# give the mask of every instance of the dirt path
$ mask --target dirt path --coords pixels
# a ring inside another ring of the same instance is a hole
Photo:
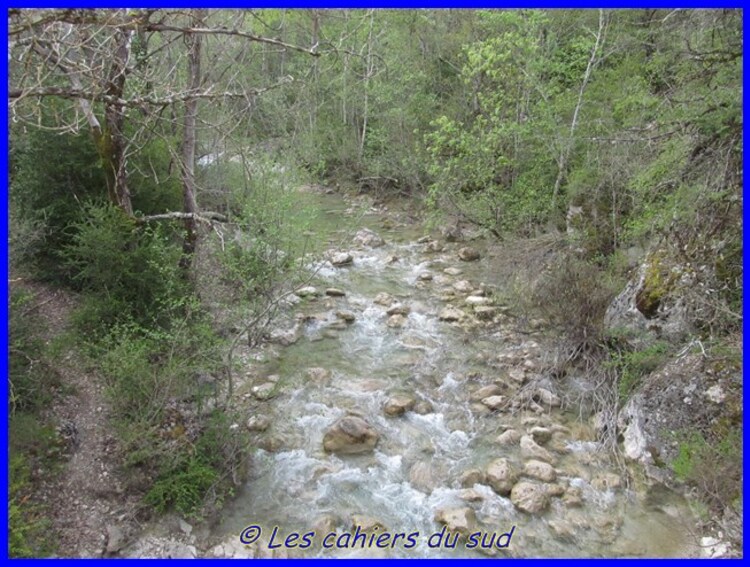
[[[100,376],[88,370],[74,348],[66,346],[52,365],[58,373],[61,386],[45,416],[49,422],[64,430],[64,434],[71,437],[70,455],[57,474],[47,475],[39,491],[39,497],[49,510],[52,531],[57,540],[58,555],[65,557],[101,557],[109,544],[113,549],[132,524],[136,502],[125,494],[121,477],[117,469],[118,457],[116,440],[108,423],[109,407]],[[35,295],[34,304],[43,323],[43,338],[48,345],[66,330],[77,299],[73,294],[36,284],[24,286]]]

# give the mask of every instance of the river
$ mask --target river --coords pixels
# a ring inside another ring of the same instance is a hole
[[[271,422],[267,430],[249,432],[257,448],[251,458],[250,477],[227,506],[212,536],[230,543],[249,525],[257,525],[264,531],[260,541],[266,549],[274,526],[278,526],[275,542],[289,534],[315,532],[312,545],[264,554],[296,557],[471,557],[492,554],[511,557],[669,557],[694,555],[691,515],[683,498],[671,492],[624,480],[622,471],[611,468],[588,421],[580,417],[576,407],[561,408],[538,401],[492,409],[476,395],[480,388],[495,385],[496,394],[507,402],[531,384],[547,385],[554,397],[555,384],[544,380],[544,365],[551,343],[543,329],[529,330],[504,314],[494,265],[502,261],[502,248],[482,240],[434,245],[419,240],[426,230],[407,216],[358,207],[335,195],[314,195],[321,212],[317,239],[333,243],[362,226],[374,230],[386,240],[382,247],[347,245],[354,262],[339,268],[326,261],[310,264],[317,293],[287,307],[279,327],[297,325],[297,341],[287,346],[275,344],[240,353],[248,372],[237,393],[248,405],[248,416],[262,416]],[[435,515],[456,510],[470,522],[469,532],[513,534],[509,546],[491,551],[467,549],[465,536],[455,549],[428,545],[428,537],[442,528]],[[380,434],[374,451],[358,455],[339,455],[323,451],[325,430],[344,415],[359,415]],[[516,482],[530,481],[550,492],[540,512],[528,513],[489,486],[484,474],[491,462],[501,457],[514,469]],[[370,532],[418,534],[412,546],[405,540],[382,547],[321,547],[324,534],[349,532],[354,524],[370,528]],[[383,407],[397,393],[412,398],[414,405],[402,415],[387,416]],[[527,462],[547,459],[547,481],[530,478]],[[484,297],[485,315],[492,320],[477,320],[466,297]],[[461,322],[442,321],[439,315],[450,304],[467,314]],[[466,245],[476,248],[482,256],[478,261],[459,261],[458,250]],[[518,436],[529,438],[544,451],[541,458],[529,458],[535,449],[522,449]],[[392,320],[386,311],[395,303],[409,308],[404,320]],[[256,400],[257,387],[274,383],[272,399]],[[336,314],[343,310],[355,315],[350,324]],[[332,287],[346,295],[331,298],[323,292]]]

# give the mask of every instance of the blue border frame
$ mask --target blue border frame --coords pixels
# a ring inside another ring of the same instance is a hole
[[[476,0],[463,5],[457,0],[434,0],[430,2],[375,0],[370,2],[333,0],[313,1],[289,0],[285,2],[270,0],[257,0],[251,4],[247,2],[220,0],[212,8],[381,8],[563,8],[599,8],[604,7],[613,9],[638,8],[645,4],[650,8],[744,8],[744,2],[731,1],[718,4],[704,0],[684,0],[678,3],[671,0],[650,0],[644,3],[610,0],[595,2],[588,0],[569,1],[539,0],[513,0],[507,3]],[[7,8],[34,8],[111,7],[166,8],[204,6],[209,2],[137,0],[133,2],[105,0],[94,2],[83,0],[34,0],[5,3]],[[8,278],[9,273],[8,254],[8,209],[9,189],[6,185],[3,195],[4,213],[0,219],[0,223],[6,244],[3,250],[4,268],[2,283],[6,299],[0,307],[5,340],[1,364],[6,376],[8,372],[9,349]],[[676,562],[707,561],[696,559],[523,559],[526,564],[566,563],[582,560],[596,564],[617,562],[622,565],[650,563],[669,564]],[[4,151],[0,157],[0,163],[7,179],[9,180],[8,157],[9,116],[7,106],[0,119],[6,136],[3,140]],[[9,430],[6,426],[4,430],[5,451],[3,455],[2,479],[8,495]],[[748,101],[744,88],[748,81],[748,64],[743,52],[743,117],[747,113]],[[0,556],[8,560],[8,508],[3,506],[2,515],[5,528],[5,547]],[[354,562],[358,565],[394,561],[381,559],[343,559],[344,564]],[[78,559],[18,559],[35,563],[55,561],[55,564],[79,561]],[[743,297],[743,383],[744,379],[744,350],[747,345],[744,322],[747,310]],[[750,255],[747,250],[747,238],[743,228],[743,267]],[[744,528],[747,518],[746,506],[743,505],[743,557],[746,550]],[[8,61],[7,56],[0,59],[0,68],[8,77]],[[750,31],[750,24],[743,17],[743,39]],[[749,213],[744,205],[745,185],[743,180],[743,225]],[[329,559],[292,559],[287,561],[323,562]],[[743,166],[746,170],[750,162],[743,145]],[[7,403],[1,409],[7,426],[9,420]],[[215,563],[226,563],[236,561],[227,559],[203,559]],[[2,387],[6,400],[8,396],[8,381],[3,379]],[[743,473],[743,503],[747,493],[747,480]],[[743,424],[743,447],[747,446],[748,434]],[[461,562],[475,560],[435,559],[431,561]],[[749,131],[747,124],[743,121],[743,143]],[[747,467],[748,457],[743,450],[743,472]],[[743,290],[747,287],[748,279],[743,269]],[[2,29],[6,47],[8,31],[7,26]],[[748,406],[743,390],[743,415]],[[118,559],[127,563],[138,561],[134,559]],[[7,79],[3,88],[7,96],[8,85]],[[109,559],[93,559],[89,561],[106,561]],[[399,561],[417,561],[417,559],[402,559]],[[189,560],[175,560],[182,563]]]

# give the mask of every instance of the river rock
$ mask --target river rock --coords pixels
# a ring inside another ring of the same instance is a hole
[[[561,401],[559,397],[555,394],[548,390],[540,387],[536,389],[534,396],[534,400],[544,405],[551,407],[558,407],[561,405]]]
[[[324,535],[335,531],[337,526],[339,522],[337,517],[331,514],[324,514],[316,519],[312,524],[312,528],[315,533]]]
[[[259,400],[267,400],[271,398],[275,395],[276,384],[272,382],[267,382],[260,385],[252,387],[251,391],[255,398]]]
[[[466,262],[480,260],[480,253],[475,249],[471,247],[464,247],[459,249],[458,254],[459,259]]]
[[[110,555],[118,552],[125,546],[126,540],[124,532],[119,526],[113,525],[106,525],[106,553]]]
[[[326,381],[330,377],[330,373],[327,369],[320,367],[313,367],[307,369],[306,374],[307,378],[312,381],[318,383],[322,383]]]
[[[536,460],[530,460],[525,463],[524,467],[523,474],[541,481],[550,483],[556,481],[556,473],[554,468],[548,463]]]
[[[351,254],[347,252],[340,252],[332,255],[330,260],[332,265],[336,267],[340,267],[349,265],[353,263],[353,258]]]
[[[537,444],[530,435],[523,435],[520,440],[521,453],[523,457],[533,459],[540,460],[551,464],[555,462],[556,458],[546,449]]]
[[[325,295],[332,297],[342,297],[346,295],[344,291],[337,288],[327,288],[325,291]]]
[[[379,235],[373,231],[365,228],[363,228],[356,233],[353,239],[354,243],[363,246],[374,248],[385,246],[385,240]]]
[[[582,506],[583,502],[583,493],[581,488],[577,486],[568,486],[563,495],[562,500],[565,505],[569,507],[578,507]]]
[[[517,475],[507,458],[497,458],[488,465],[486,472],[487,483],[492,487],[494,491],[501,495],[506,496],[510,493],[517,479]]]
[[[389,317],[386,322],[386,325],[391,328],[402,328],[406,324],[407,318],[400,314],[394,314]]]
[[[621,485],[621,480],[620,476],[614,473],[605,472],[597,475],[591,482],[591,486],[597,490],[602,491],[610,489],[619,488]]]
[[[443,251],[444,249],[444,245],[439,242],[434,240],[427,243],[425,249],[426,252],[438,253]]]
[[[449,306],[442,309],[438,316],[439,320],[447,322],[455,322],[459,321],[465,317],[464,313],[460,310],[452,306]]]
[[[431,238],[427,235],[425,235],[416,240],[416,243],[419,244],[425,244],[431,241]]]
[[[425,400],[420,400],[416,402],[416,403],[412,411],[417,414],[421,415],[425,415],[433,413],[434,409],[432,405],[429,401]]]
[[[336,311],[336,316],[343,321],[347,323],[353,323],[356,319],[355,314],[350,311],[344,310]]]
[[[501,445],[509,446],[518,444],[522,436],[520,432],[514,429],[508,429],[496,438],[496,442]]]
[[[270,427],[271,423],[270,419],[265,416],[255,415],[257,416],[252,416],[247,420],[246,425],[247,429],[252,432],[261,432],[265,431]]]
[[[437,485],[437,481],[433,472],[433,467],[429,461],[421,461],[414,464],[409,471],[409,480],[412,486],[418,490],[430,495]]]
[[[492,321],[497,314],[497,308],[490,306],[474,306],[474,312],[475,316],[481,321]]]
[[[549,504],[549,496],[547,491],[543,485],[533,482],[521,481],[512,488],[510,495],[511,502],[520,510],[532,514],[538,514],[545,510]]]
[[[410,396],[402,394],[398,394],[391,397],[386,403],[384,407],[384,412],[387,416],[394,417],[402,415],[413,408],[416,402],[414,398]]]
[[[386,531],[387,529],[383,523],[373,517],[361,514],[353,514],[351,517],[352,525],[352,529],[360,528],[360,531],[367,532],[377,530]]]
[[[502,408],[506,405],[507,400],[506,396],[496,395],[487,397],[481,400],[481,403],[491,410],[496,411]]]
[[[409,314],[411,310],[409,306],[401,304],[402,303],[398,303],[388,308],[386,314],[390,316],[395,315],[400,315],[405,316]]]
[[[479,469],[470,469],[463,472],[459,477],[459,482],[462,487],[469,488],[473,487],[476,484],[484,484],[486,481],[486,477],[484,472]]]
[[[450,276],[457,276],[462,274],[463,270],[460,269],[455,267],[448,267],[443,270],[443,274],[444,273]]]
[[[474,287],[469,280],[460,280],[456,282],[452,286],[455,291],[461,293],[469,293],[473,291]]]
[[[492,396],[496,396],[501,395],[503,391],[501,387],[496,384],[491,384],[482,387],[478,389],[470,395],[470,401],[474,402],[481,401],[486,398]]]
[[[386,292],[379,292],[375,297],[373,301],[376,304],[388,307],[396,301],[394,297],[390,294]]]
[[[289,346],[296,343],[302,336],[300,325],[298,323],[290,329],[277,329],[272,331],[268,336],[268,342],[279,344],[283,346]]]
[[[348,415],[336,421],[326,432],[323,439],[323,445],[326,452],[342,454],[358,454],[372,452],[380,437],[379,433],[368,423],[360,417]]]
[[[521,368],[511,368],[508,372],[508,377],[515,382],[519,384],[523,384],[526,380],[526,376],[525,371]]]
[[[432,281],[433,279],[433,274],[432,274],[428,272],[422,272],[416,278],[420,281]]]
[[[446,526],[448,531],[460,533],[465,535],[469,533],[476,522],[476,517],[474,512],[471,508],[465,507],[459,508],[448,508],[438,510],[435,516],[435,520],[439,523]]]
[[[311,286],[306,286],[301,288],[296,291],[296,295],[303,298],[309,297],[313,297],[319,295],[319,291],[315,287]]]
[[[481,306],[488,305],[493,301],[489,298],[477,295],[471,295],[465,298],[465,303],[472,306]]]
[[[476,490],[472,488],[463,488],[459,493],[459,498],[467,502],[480,502],[484,500],[484,496]]]
[[[550,441],[552,437],[552,430],[548,428],[536,426],[532,428],[529,432],[533,438],[536,443],[543,445]]]

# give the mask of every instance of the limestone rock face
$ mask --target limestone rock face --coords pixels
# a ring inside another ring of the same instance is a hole
[[[650,253],[641,264],[635,276],[628,283],[625,288],[612,302],[605,313],[604,324],[607,330],[630,331],[636,342],[647,344],[654,339],[661,338],[678,341],[686,336],[691,330],[684,291],[694,285],[694,275],[683,266],[669,264],[665,259],[665,255],[658,250]]]
[[[343,417],[334,423],[326,432],[323,439],[323,444],[325,451],[340,454],[359,454],[372,452],[378,441],[380,436],[378,432],[368,423],[360,417],[348,415]]]

